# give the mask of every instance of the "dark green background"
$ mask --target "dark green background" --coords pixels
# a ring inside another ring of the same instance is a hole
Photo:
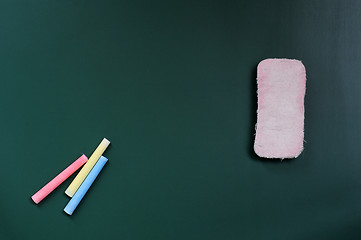
[[[361,160],[360,156],[361,104],[361,1],[224,1],[109,1],[1,0],[0,5],[0,50],[1,158],[0,239],[146,239],[209,239],[275,240],[328,239],[361,239]],[[307,70],[305,137],[305,150],[299,158],[281,162],[257,158],[252,149],[256,119],[256,66],[260,60],[272,57],[282,57],[302,60]],[[33,193],[83,153],[89,156],[104,136],[113,143],[105,154],[110,160],[72,217],[62,212],[69,199],[64,193],[72,178],[68,180],[37,206],[29,199]]]

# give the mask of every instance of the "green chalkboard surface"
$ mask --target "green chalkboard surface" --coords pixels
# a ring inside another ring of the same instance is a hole
[[[0,5],[0,93],[1,158],[0,240],[33,239],[64,239],[193,240],[314,240],[361,239],[361,160],[360,156],[361,104],[361,2],[356,0],[321,0],[197,1],[161,1],[131,0],[127,1],[41,0],[1,0]],[[305,150],[298,158],[284,161],[261,159],[253,151],[257,104],[256,85],[256,65],[265,58],[289,58],[302,60],[307,72],[307,87],[305,101]],[[109,161],[73,215],[69,216],[62,211],[70,199],[63,193],[74,177],[68,179],[37,206],[29,197],[83,153],[89,157],[104,136],[113,143],[105,153]]]

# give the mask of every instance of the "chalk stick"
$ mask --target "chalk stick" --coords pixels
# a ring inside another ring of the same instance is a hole
[[[81,185],[64,209],[64,210],[67,214],[72,215],[72,214],[92,184],[102,169],[105,164],[108,160],[105,156],[101,156],[95,165],[90,172]]]
[[[89,160],[88,159],[84,154],[80,157],[64,170],[42,188],[31,197],[33,201],[37,204],[41,201],[48,195],[63,182],[77,170],[85,163]]]
[[[69,197],[73,197],[73,196],[80,186],[89,173],[100,157],[104,152],[111,142],[105,138],[104,138],[96,149],[91,156],[88,161],[80,171],[72,182],[66,190],[65,192]]]

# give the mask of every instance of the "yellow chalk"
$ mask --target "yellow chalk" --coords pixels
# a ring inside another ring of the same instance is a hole
[[[91,156],[87,162],[80,171],[66,190],[65,192],[69,197],[73,197],[73,196],[76,192],[93,167],[111,142],[104,138],[96,149]]]

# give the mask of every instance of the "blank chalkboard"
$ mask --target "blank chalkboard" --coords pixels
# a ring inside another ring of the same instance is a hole
[[[157,1],[135,0],[123,1],[41,0],[37,1],[3,0],[0,4],[0,55],[1,157],[0,240],[27,239],[125,239],[130,240],[239,239],[246,240],[361,239],[361,160],[360,156],[361,104],[361,1],[350,0],[215,1]],[[257,106],[256,65],[265,58],[288,58],[301,60],[306,67],[307,77],[305,104],[305,149],[298,158],[284,161],[261,159],[253,151]],[[69,179],[38,205],[31,201],[30,196],[83,153],[89,157],[104,136],[113,143],[105,153],[109,161],[73,215],[67,216],[62,210],[70,199],[63,193],[73,178]]]

